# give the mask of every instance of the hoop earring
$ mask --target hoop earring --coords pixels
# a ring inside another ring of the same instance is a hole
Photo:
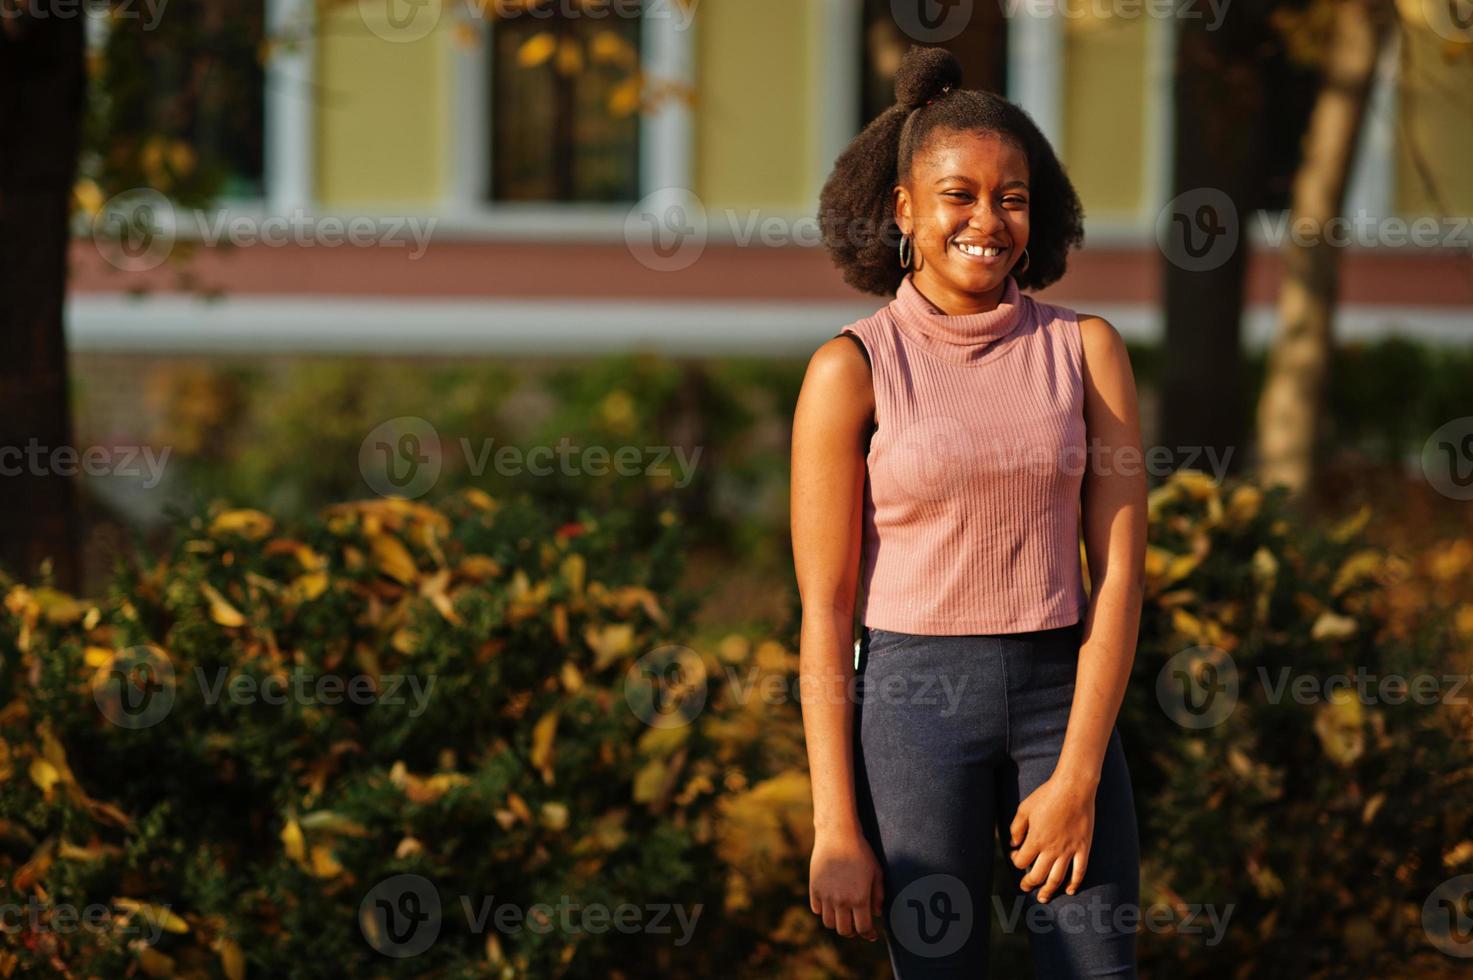
[[[1023,263],[1022,268],[1015,269],[1012,274],[1016,276],[1026,272],[1028,265],[1031,260],[1026,246],[1023,251]]]
[[[900,267],[904,269],[910,268],[913,255],[912,248],[911,236],[903,234],[899,247],[899,259]]]

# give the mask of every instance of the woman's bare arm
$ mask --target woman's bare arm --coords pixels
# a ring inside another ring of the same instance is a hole
[[[1134,656],[1141,609],[1146,532],[1146,482],[1141,451],[1136,391],[1126,349],[1116,329],[1100,317],[1079,317],[1084,349],[1084,408],[1088,449],[1082,488],[1082,527],[1092,589],[1084,620],[1075,689],[1063,745],[1052,776],[1021,802],[1011,826],[1012,864],[1028,871],[1019,882],[1025,892],[1037,886],[1039,902],[1046,902],[1061,888],[1075,895],[1086,873],[1094,825],[1094,802],[1109,741],[1124,694]]]
[[[1141,611],[1147,524],[1147,486],[1138,415],[1137,393],[1125,344],[1116,329],[1102,318],[1080,315],[1084,349],[1085,418],[1090,451],[1082,489],[1082,525],[1092,590],[1086,614],[1075,693],[1058,771],[1097,784],[1108,740],[1121,706],[1135,652]]]
[[[800,689],[814,805],[815,845],[810,878],[812,909],[842,935],[878,938],[873,918],[880,908],[880,870],[861,832],[856,801],[852,739],[853,621],[860,559],[861,523],[867,437],[875,409],[869,367],[853,339],[837,336],[819,348],[810,361],[795,410],[791,467],[791,529],[796,574],[802,605],[800,645]]]

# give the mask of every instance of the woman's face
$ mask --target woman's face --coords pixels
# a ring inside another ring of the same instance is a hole
[[[1025,152],[991,132],[935,131],[912,162],[910,177],[895,189],[895,217],[901,231],[912,236],[915,287],[945,312],[957,315],[991,308],[1000,300],[1009,272],[1020,263],[1029,239],[1029,173]]]

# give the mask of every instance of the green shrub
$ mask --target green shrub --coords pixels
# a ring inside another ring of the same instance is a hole
[[[799,772],[763,782],[781,739],[765,739],[758,706],[725,697],[713,658],[704,709],[690,724],[658,728],[640,719],[653,709],[625,686],[637,657],[679,637],[692,609],[678,591],[680,525],[667,516],[658,540],[635,540],[628,519],[585,514],[571,523],[526,500],[502,505],[472,490],[439,509],[395,499],[338,505],[293,533],[258,511],[218,511],[181,526],[169,554],[152,566],[121,569],[108,600],[95,604],[12,583],[0,627],[4,661],[0,780],[0,903],[39,905],[38,921],[13,935],[3,968],[121,976],[134,960],[148,975],[300,976],[418,975],[587,976],[710,973],[733,963],[799,969],[827,946],[802,930],[774,939],[777,923],[805,898],[786,873],[775,893],[755,875],[728,878],[718,852],[740,865],[751,799],[780,800],[806,823],[807,781]],[[444,913],[435,943],[412,957],[385,956],[384,921],[359,912],[379,884],[404,873],[432,882]],[[531,916],[538,902],[571,916],[521,928],[472,927],[487,900]],[[789,669],[785,653],[735,639],[721,647],[726,662]],[[628,904],[652,930],[626,933],[581,911]],[[270,680],[341,678],[344,684],[282,699]],[[80,930],[63,918],[68,909],[101,906],[109,913],[107,928]],[[348,697],[353,677],[373,678],[374,698]],[[230,695],[232,684],[248,685],[285,703]],[[128,702],[147,673],[152,700]],[[736,919],[725,914],[729,903],[762,910]]]
[[[796,671],[796,619],[776,639],[749,632],[692,635],[678,518],[577,515],[525,499],[502,503],[468,490],[438,508],[395,500],[340,504],[291,529],[256,511],[215,511],[181,523],[169,552],[153,564],[121,568],[106,599],[95,603],[9,582],[0,628],[0,904],[37,908],[38,923],[8,934],[0,972],[211,976],[375,976],[885,975],[882,947],[833,939],[806,907],[811,815],[799,713],[791,696],[759,696],[768,679],[790,692]],[[1142,905],[1174,912],[1140,935],[1145,975],[1377,976],[1450,974],[1461,962],[1432,948],[1422,914],[1438,885],[1473,870],[1473,800],[1466,705],[1442,678],[1468,675],[1473,625],[1473,541],[1451,540],[1422,555],[1393,554],[1367,547],[1368,512],[1332,528],[1302,521],[1278,494],[1182,473],[1151,493],[1147,593],[1133,675],[1119,723],[1132,772],[1142,836]],[[669,903],[700,912],[691,935],[566,928],[515,931],[469,925],[459,897],[516,907]],[[244,684],[298,675],[420,679],[429,701],[292,699],[280,704],[223,696],[209,703],[222,672]],[[400,874],[421,875],[442,899],[443,922],[433,946],[409,958],[383,955],[383,924],[360,907]],[[664,689],[677,706],[702,705],[689,725],[649,726],[636,663],[670,643],[691,643],[702,681],[687,671]],[[150,725],[120,716],[121,667],[168,656],[172,708]],[[1330,677],[1438,677],[1436,702],[1324,695]],[[999,934],[994,956],[1003,976],[1028,973],[1026,938]],[[1231,675],[1238,683],[1231,702],[1187,699],[1186,677],[1208,689]],[[69,907],[107,908],[106,927],[87,931],[58,918]],[[1189,910],[1208,906],[1226,923],[1219,936]]]

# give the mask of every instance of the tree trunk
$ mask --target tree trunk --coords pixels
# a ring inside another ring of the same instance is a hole
[[[1283,245],[1284,275],[1278,302],[1279,329],[1269,354],[1263,392],[1258,409],[1258,457],[1261,479],[1267,484],[1283,483],[1302,496],[1314,488],[1333,338],[1332,319],[1338,291],[1339,248],[1324,231],[1342,214],[1345,193],[1378,62],[1393,25],[1392,12],[1388,0],[1337,0],[1324,69],[1324,81],[1312,111],[1301,163],[1292,187],[1290,234]]]
[[[1266,95],[1263,75],[1265,20],[1262,4],[1244,1],[1225,7],[1221,25],[1212,30],[1206,4],[1192,4],[1201,16],[1180,18],[1174,73],[1172,196],[1182,213],[1164,216],[1192,231],[1205,200],[1225,201],[1230,215],[1212,213],[1210,220],[1224,218],[1236,222],[1239,230],[1232,245],[1219,245],[1209,261],[1194,262],[1178,252],[1188,244],[1175,239],[1162,242],[1166,317],[1164,362],[1157,442],[1170,449],[1193,447],[1212,452],[1233,471],[1240,466],[1249,409],[1244,396],[1240,326],[1248,252],[1243,219],[1253,207],[1262,172],[1267,133],[1251,121],[1261,118]]]
[[[63,317],[69,239],[69,204],[77,165],[85,94],[84,41],[85,16],[0,18],[0,556],[6,571],[28,580],[49,557],[57,586],[74,592],[79,585],[74,479],[59,470],[73,471],[77,460],[64,453],[72,444]]]

